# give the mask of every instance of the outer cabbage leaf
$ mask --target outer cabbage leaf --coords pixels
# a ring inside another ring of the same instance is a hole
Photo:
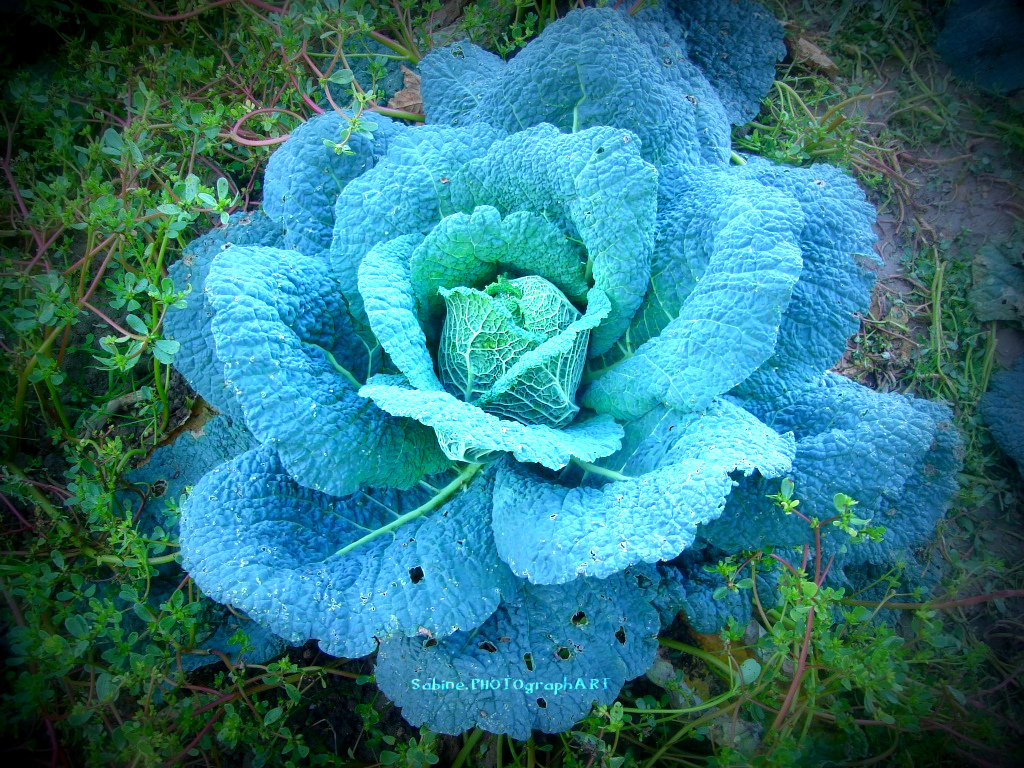
[[[362,484],[409,487],[425,476],[448,466],[431,432],[415,422],[389,417],[357,394],[352,373],[367,370],[368,356],[355,335],[345,307],[323,261],[291,251],[252,247],[234,247],[222,253],[211,269],[206,284],[208,300],[215,313],[212,326],[219,357],[253,434],[263,443],[277,448],[292,477],[311,488],[340,495],[355,492]]]
[[[168,274],[178,291],[192,286],[183,309],[170,309],[164,318],[163,331],[166,338],[178,341],[181,346],[174,360],[175,367],[205,401],[237,423],[244,423],[244,417],[231,389],[227,385],[223,372],[223,364],[217,357],[211,325],[213,313],[207,304],[203,289],[212,262],[221,252],[232,245],[256,245],[279,246],[283,239],[283,233],[278,224],[259,211],[249,214],[234,214],[226,227],[214,229],[193,241],[186,247],[182,258],[169,267]]]
[[[840,169],[826,165],[814,165],[808,168],[777,165],[761,158],[749,157],[746,164],[736,169],[738,174],[774,188],[797,200],[804,213],[804,222],[798,238],[804,266],[780,326],[778,342],[771,358],[737,390],[742,396],[764,397],[780,395],[818,377],[837,363],[845,350],[846,341],[859,327],[858,313],[867,309],[875,276],[863,267],[881,263],[873,248],[876,238],[873,230],[876,214],[853,179]]]
[[[609,705],[615,700],[624,682],[643,673],[653,661],[657,647],[658,615],[650,602],[658,576],[651,570],[639,569],[602,580],[580,579],[561,587],[523,585],[516,597],[508,600],[474,633],[461,632],[441,641],[397,637],[382,643],[377,659],[376,680],[382,691],[400,707],[406,720],[445,733],[460,733],[474,726],[520,739],[528,738],[533,728],[550,733],[562,731],[586,715],[594,703]],[[431,681],[463,686],[459,689],[430,690]]]
[[[761,4],[747,0],[665,0],[652,9],[644,9],[637,17],[641,21],[652,16],[657,25],[671,34],[676,31],[671,21],[678,20],[680,27],[674,38],[684,40],[689,59],[700,68],[725,106],[730,122],[737,124],[748,122],[759,112],[761,99],[771,86],[775,76],[775,63],[782,60],[786,53],[781,25]]]
[[[446,48],[435,49],[422,59],[419,65],[421,79],[420,92],[427,118],[431,124],[459,126],[470,122],[466,117],[476,110],[484,96],[494,88],[494,83],[503,76],[506,64],[500,57],[474,44],[466,42],[457,42]]]
[[[716,556],[713,551],[690,550],[671,564],[659,565],[658,570],[662,577],[655,603],[661,615],[663,624],[670,624],[679,613],[683,613],[688,627],[699,633],[709,634],[718,633],[731,620],[744,627],[750,620],[752,613],[752,604],[749,590],[727,591],[716,598],[715,591],[727,584],[721,575],[705,570],[706,566],[713,565],[721,558]],[[763,604],[772,604],[767,594],[761,592],[763,585],[759,579],[758,589]]]
[[[156,508],[163,508],[167,499],[177,500],[186,488],[198,482],[204,474],[228,460],[255,447],[256,441],[241,422],[237,422],[224,415],[217,415],[206,420],[198,429],[185,429],[172,442],[155,450],[146,463],[128,473],[125,480],[132,485],[143,484],[149,486],[141,519],[159,519]]]
[[[657,166],[705,162],[724,163],[730,155],[729,121],[723,104],[703,73],[685,57],[665,55],[655,45],[638,37],[638,31],[650,32],[647,25],[639,25],[623,13],[610,9],[578,9],[550,25],[503,68],[465,42],[429,53],[420,64],[423,104],[429,121],[453,124],[488,123],[512,133],[546,122],[567,133],[595,126],[613,126],[633,132],[641,140],[643,157]]]
[[[515,595],[515,579],[495,555],[489,525],[491,479],[482,475],[438,511],[405,524],[391,536],[380,536],[340,555],[338,550],[423,503],[423,491],[359,493],[340,499],[297,485],[270,447],[261,446],[212,471],[194,488],[183,508],[180,537],[183,563],[198,584],[211,598],[234,606],[295,645],[316,638],[324,651],[337,656],[362,656],[375,650],[377,639],[426,631],[439,637],[478,626],[497,608],[503,595]]]
[[[1021,395],[1024,391],[1024,356],[1021,356],[1012,369],[1000,372],[993,376],[989,389],[984,396],[980,404],[981,414],[996,441],[1006,454],[1016,462],[1019,470],[1024,474],[1024,400]]]
[[[312,118],[295,128],[284,143],[270,156],[264,178],[263,209],[269,217],[277,221],[286,231],[282,247],[299,251],[309,256],[325,253],[330,247],[334,226],[334,202],[345,184],[367,171],[382,157],[390,141],[408,129],[384,116],[376,115],[366,120],[374,125],[372,136],[354,135],[347,142],[350,153],[337,152],[327,144],[341,141],[351,115],[331,110]],[[269,241],[260,245],[275,245]]]
[[[573,456],[588,462],[618,450],[623,431],[610,417],[600,416],[578,420],[567,428],[557,429],[539,424],[528,425],[500,418],[444,392],[409,389],[401,378],[380,375],[371,378],[358,392],[392,415],[409,417],[436,430],[437,440],[445,454],[454,460],[479,461],[491,459],[494,452],[510,452],[520,462],[535,462],[551,469],[559,469],[567,465]]]
[[[1024,248],[1024,232],[1020,232],[1015,238],[987,243],[979,248],[972,264],[972,275],[973,283],[970,293],[971,304],[977,318],[984,322],[993,321],[1024,322]]]
[[[947,406],[892,393],[881,394],[836,375],[827,373],[823,379],[779,398],[762,402],[747,401],[746,405],[774,429],[793,430],[797,440],[792,475],[803,514],[823,520],[834,515],[833,497],[841,492],[857,500],[856,514],[886,528],[882,542],[860,542],[851,546],[848,536],[834,527],[822,539],[827,553],[837,552],[837,564],[870,562],[885,563],[930,538],[955,489],[960,462],[960,442]],[[778,483],[754,476],[743,481],[731,495],[724,515],[701,530],[701,536],[723,550],[734,551],[772,546],[794,547],[813,542],[813,533],[804,521],[785,515],[765,497],[778,491]]]
[[[612,305],[607,319],[591,333],[590,355],[599,355],[611,347],[626,330],[647,289],[657,212],[657,171],[640,158],[636,137],[620,129],[594,128],[565,136],[549,125],[540,125],[493,144],[484,158],[468,163],[451,185],[453,201],[464,213],[488,204],[505,214],[522,210],[541,215],[563,228],[567,237],[580,241],[585,248],[594,286],[606,293]]]
[[[737,470],[748,474],[757,468],[763,476],[776,476],[788,470],[793,454],[793,436],[777,434],[738,406],[719,399],[703,414],[686,413],[660,408],[627,425],[624,448],[601,463],[606,469],[615,469],[628,478],[596,487],[568,487],[551,483],[508,461],[499,467],[495,483],[493,522],[497,551],[515,573],[537,584],[563,583],[583,575],[604,578],[635,563],[673,559],[694,542],[699,526],[719,516],[734,482],[729,474]]]
[[[802,261],[796,233],[804,220],[795,202],[723,169],[687,169],[662,189],[663,209],[659,216],[663,233],[657,271],[635,326],[640,339],[658,329],[662,318],[672,317],[657,335],[641,344],[634,354],[603,372],[584,394],[583,403],[592,409],[623,419],[636,419],[660,403],[682,410],[700,411],[715,398],[739,384],[773,354],[780,321],[801,272]],[[693,287],[677,307],[683,295],[679,285]]]

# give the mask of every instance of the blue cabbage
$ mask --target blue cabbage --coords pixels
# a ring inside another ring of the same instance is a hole
[[[577,10],[552,25],[508,64],[465,42],[429,54],[421,66],[428,125],[412,129],[380,117],[372,139],[355,139],[347,156],[324,145],[341,135],[347,116],[331,114],[311,120],[275,153],[267,169],[264,211],[200,238],[173,275],[194,288],[187,307],[168,319],[168,331],[182,343],[181,369],[203,397],[247,427],[256,445],[203,475],[181,508],[182,559],[200,587],[294,644],[315,638],[326,652],[354,657],[378,650],[377,682],[412,722],[450,733],[476,726],[518,736],[567,729],[595,703],[608,703],[653,661],[660,620],[681,608],[706,632],[750,607],[715,600],[713,579],[701,568],[710,558],[760,546],[799,547],[808,534],[765,500],[783,476],[794,476],[809,510],[823,510],[840,490],[892,531],[882,544],[848,548],[836,534],[837,572],[883,565],[926,540],[949,501],[958,464],[958,439],[945,406],[873,392],[831,374],[870,292],[874,212],[850,177],[829,166],[781,167],[757,158],[730,165],[729,123],[751,117],[782,53],[780,26],[754,2],[703,0],[628,15],[613,9]]]

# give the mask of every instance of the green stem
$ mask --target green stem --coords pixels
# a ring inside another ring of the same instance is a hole
[[[734,683],[734,669],[717,657],[697,647],[690,645],[664,637],[659,637],[658,640],[659,645],[675,650],[700,659],[720,672],[730,683]]]
[[[368,107],[368,111],[395,119],[405,120],[413,122],[421,123],[425,122],[425,117],[423,114],[381,106]]]
[[[58,510],[52,505],[24,472],[10,461],[3,461],[2,466],[10,475],[24,482],[24,491],[35,503],[42,510],[50,517],[64,535],[71,535],[73,531],[71,526]]]
[[[466,737],[465,736],[463,745],[452,764],[452,768],[461,768],[484,733],[481,728],[477,727]]]
[[[585,471],[594,474],[616,481],[626,481],[635,479],[635,478],[601,466],[584,461],[575,457],[571,457],[571,462]]]
[[[390,523],[373,531],[340,549],[335,554],[344,555],[358,547],[383,535],[387,534],[435,509],[445,503],[460,490],[482,469],[483,465],[470,463],[466,466],[455,479],[442,489],[431,499],[419,507],[397,518]]]
[[[311,342],[301,342],[307,346],[313,347],[320,350],[326,357],[335,370],[340,373],[349,380],[356,390],[360,389],[362,385],[354,376],[354,375],[341,365],[337,361],[331,352],[318,345]]]

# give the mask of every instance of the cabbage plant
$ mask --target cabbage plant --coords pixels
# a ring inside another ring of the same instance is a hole
[[[168,333],[183,344],[177,364],[204,398],[255,439],[256,446],[205,474],[181,509],[183,563],[201,588],[294,644],[315,638],[326,653],[353,658],[377,652],[376,682],[411,722],[452,734],[475,726],[516,736],[564,730],[651,665],[662,625],[682,609],[695,629],[713,631],[750,611],[736,595],[719,601],[707,563],[757,547],[797,547],[813,540],[809,527],[780,513],[768,497],[790,476],[808,516],[828,517],[837,491],[858,499],[858,513],[888,528],[883,541],[854,546],[840,530],[829,536],[833,583],[849,584],[927,541],[954,488],[958,444],[948,408],[897,394],[879,394],[832,373],[872,287],[874,212],[853,180],[832,166],[785,167],[730,151],[730,126],[752,117],[783,53],[779,24],[754,2],[670,2],[632,16],[614,9],[576,10],[552,25],[508,63],[466,42],[432,52],[420,65],[427,126],[408,127],[374,115],[372,132],[351,137],[347,154],[333,151],[350,118],[331,112],[303,123],[269,160],[262,211],[237,218],[194,243],[171,274],[194,291],[187,308],[167,318]]]

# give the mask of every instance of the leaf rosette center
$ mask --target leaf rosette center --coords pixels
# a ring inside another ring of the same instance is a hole
[[[441,381],[448,392],[489,412],[528,424],[544,424],[555,427],[567,426],[579,411],[574,399],[585,363],[589,329],[577,327],[582,315],[554,285],[538,275],[509,280],[501,276],[482,291],[470,288],[438,289],[448,308],[438,350],[438,367]]]

